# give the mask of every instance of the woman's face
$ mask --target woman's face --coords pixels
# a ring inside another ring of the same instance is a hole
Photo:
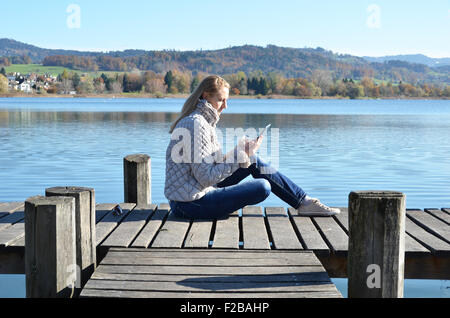
[[[220,114],[223,110],[227,108],[227,101],[229,97],[229,89],[226,87],[222,87],[219,91],[218,93],[214,94],[208,93],[204,93],[203,96],[218,112]]]

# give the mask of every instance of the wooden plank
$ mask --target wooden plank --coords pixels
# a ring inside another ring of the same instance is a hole
[[[442,210],[436,209],[425,209],[426,212],[430,214],[444,222],[448,225],[450,225],[450,215],[446,210],[450,211],[450,209],[445,209],[443,208]]]
[[[213,220],[195,220],[192,224],[187,235],[185,242],[184,247],[189,248],[208,248],[210,240],[211,234],[211,230],[213,226]]]
[[[158,233],[154,241],[151,245],[151,247],[158,248],[181,248],[183,244],[186,233],[190,225],[190,221],[186,219],[177,217],[171,211],[168,216],[166,221]]]
[[[19,239],[24,237],[25,235],[25,225],[24,220],[23,220],[7,228],[2,231],[0,231],[0,247],[5,247],[9,246]]]
[[[20,237],[12,242],[11,242],[10,246],[19,247],[25,247],[25,235],[21,235]]]
[[[164,266],[170,265],[195,266],[276,266],[280,264],[284,266],[305,265],[319,266],[315,257],[311,257],[305,258],[304,254],[294,255],[280,255],[276,258],[269,258],[265,257],[257,258],[218,258],[192,258],[186,257],[182,258],[178,257],[161,257],[155,258],[152,254],[144,256],[138,256],[134,253],[128,256],[124,253],[108,253],[105,257],[102,262],[103,265],[116,265],[120,264],[125,265],[141,265]]]
[[[410,209],[412,210],[407,210],[407,216],[417,224],[421,226],[426,230],[431,233],[435,235],[446,242],[450,244],[450,228],[448,224],[428,213],[421,210],[414,210]]]
[[[333,252],[338,253],[346,253],[348,250],[348,236],[344,231],[336,222],[332,217],[311,217],[311,219],[316,226],[319,230],[321,234],[325,239],[327,243],[331,248]]]
[[[19,207],[15,208],[11,213],[9,213],[0,219],[0,231],[1,231],[24,219],[24,204],[22,203],[23,204]]]
[[[293,220],[299,234],[307,250],[312,250],[327,254],[330,252],[328,246],[321,236],[319,232],[314,225],[310,217],[296,215],[294,208],[288,208],[289,213]]]
[[[428,249],[417,241],[406,232],[405,235],[405,253],[407,254],[418,253],[425,254],[430,253],[430,250]]]
[[[301,251],[273,250],[269,253],[264,250],[231,250],[209,249],[206,253],[202,250],[172,249],[144,249],[122,248],[111,248],[108,253],[111,255],[118,255],[122,258],[129,258],[133,257],[138,258],[175,258],[180,259],[184,258],[197,259],[273,259],[297,257],[301,254],[302,259],[307,259],[311,262],[314,261],[316,265],[321,265],[312,251]]]
[[[141,230],[156,208],[156,204],[152,204],[146,205],[137,206],[131,211],[128,214],[125,218],[119,225],[108,237],[101,245],[112,247],[110,246],[128,247],[139,232]]]
[[[20,208],[23,208],[24,204],[24,202],[1,202],[0,205],[0,219],[5,216],[8,215],[13,212]],[[0,223],[4,221],[2,220],[0,220]]]
[[[164,266],[116,265],[99,265],[97,269],[98,272],[107,273],[124,273],[147,274],[179,274],[202,275],[259,275],[286,274],[312,272],[317,272],[321,271],[321,265],[307,266],[263,266],[258,268],[245,266],[238,267],[222,266],[183,266],[179,265],[171,266]]]
[[[338,214],[333,216],[333,217],[339,225],[343,228],[347,235],[348,235],[349,228],[348,211],[348,207],[340,207],[341,212]]]
[[[147,248],[151,243],[161,226],[161,225],[166,218],[170,208],[165,205],[160,204],[157,209],[153,214],[150,219],[141,232],[132,244],[131,247],[138,247]]]
[[[123,274],[94,272],[92,279],[101,280],[111,280],[134,281],[171,281],[175,282],[183,280],[195,278],[198,282],[209,282],[220,283],[239,282],[243,283],[246,282],[259,283],[268,281],[275,282],[329,282],[329,278],[326,272],[312,272],[270,275],[224,275],[220,276],[216,275],[170,275],[160,274],[156,275],[148,274],[133,274],[127,273]]]
[[[243,242],[244,249],[270,249],[270,245],[265,225],[261,207],[257,206],[247,206],[242,209]]]
[[[317,292],[282,292],[284,293],[268,292],[264,293],[258,292],[254,293],[248,292],[241,292],[235,293],[231,292],[227,293],[221,292],[210,292],[206,293],[202,292],[188,292],[184,293],[178,292],[177,293],[171,292],[155,292],[141,291],[119,290],[108,290],[88,289],[84,289],[81,294],[81,297],[105,297],[109,298],[113,297],[122,298],[146,298],[150,299],[157,298],[198,298],[196,299],[205,298],[227,298],[231,299],[236,298],[283,298],[342,298],[342,295],[338,291],[324,292],[325,291]]]
[[[265,212],[269,226],[270,232],[271,232],[274,246],[275,249],[289,249],[302,250],[303,248],[295,232],[289,219],[288,215],[283,207],[266,207]]]
[[[450,244],[449,244],[436,236],[430,233],[420,226],[416,224],[407,217],[405,220],[406,222],[406,232],[410,235],[416,240],[429,249],[432,253],[437,255],[441,254],[450,255]]]
[[[121,203],[120,206],[122,208],[123,214],[121,215],[114,215],[111,211],[106,214],[96,225],[96,237],[97,245],[100,245],[105,239],[128,214],[136,205],[133,203]]]
[[[113,203],[101,203],[96,205],[96,223],[97,223],[111,211],[117,204]]]
[[[212,248],[233,249],[239,249],[239,220],[238,211],[231,213],[228,218],[224,219],[218,219],[216,222],[216,226],[214,235],[213,239]]]
[[[92,279],[85,285],[85,289],[128,290],[158,291],[177,292],[200,292],[211,291],[215,292],[219,291],[226,292],[315,292],[330,292],[335,291],[335,287],[333,283],[317,282],[267,282],[257,283],[247,282],[243,283],[239,282],[222,283],[206,282],[197,282],[194,278],[176,282],[127,281],[107,280],[98,280]]]

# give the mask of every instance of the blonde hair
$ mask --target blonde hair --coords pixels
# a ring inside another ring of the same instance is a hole
[[[178,122],[185,117],[195,110],[199,100],[203,93],[216,94],[220,91],[223,87],[230,88],[230,84],[224,79],[219,76],[215,75],[211,75],[203,79],[194,91],[189,97],[184,104],[179,116],[171,126],[169,132],[172,133]]]

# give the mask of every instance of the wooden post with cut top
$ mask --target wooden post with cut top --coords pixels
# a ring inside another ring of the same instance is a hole
[[[399,192],[385,191],[359,191],[350,193],[348,210],[349,216],[348,281],[348,298],[392,298],[403,297],[404,279],[405,233],[405,195]]]
[[[26,284],[26,298],[37,298],[60,297],[65,298],[73,296],[76,283],[75,216],[75,199],[71,197],[51,197],[36,196],[28,198],[25,202],[25,262]]]
[[[138,205],[147,205],[151,203],[151,157],[145,154],[133,154],[125,157],[123,161],[124,181],[124,199],[125,203],[135,203]]]
[[[95,212],[95,192],[93,188],[70,186],[63,187],[58,187],[48,188],[44,191],[47,197],[56,196],[66,196],[75,198],[75,223],[76,243],[77,265],[79,269],[77,281],[80,288],[83,287],[93,273],[96,267],[96,234],[95,230],[96,223]],[[77,289],[77,294],[82,291],[78,288]]]

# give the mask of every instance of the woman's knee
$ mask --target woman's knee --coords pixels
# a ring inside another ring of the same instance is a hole
[[[261,199],[261,201],[268,197],[270,195],[271,191],[271,186],[268,180],[264,179],[256,179],[254,180],[257,186],[257,192]]]

